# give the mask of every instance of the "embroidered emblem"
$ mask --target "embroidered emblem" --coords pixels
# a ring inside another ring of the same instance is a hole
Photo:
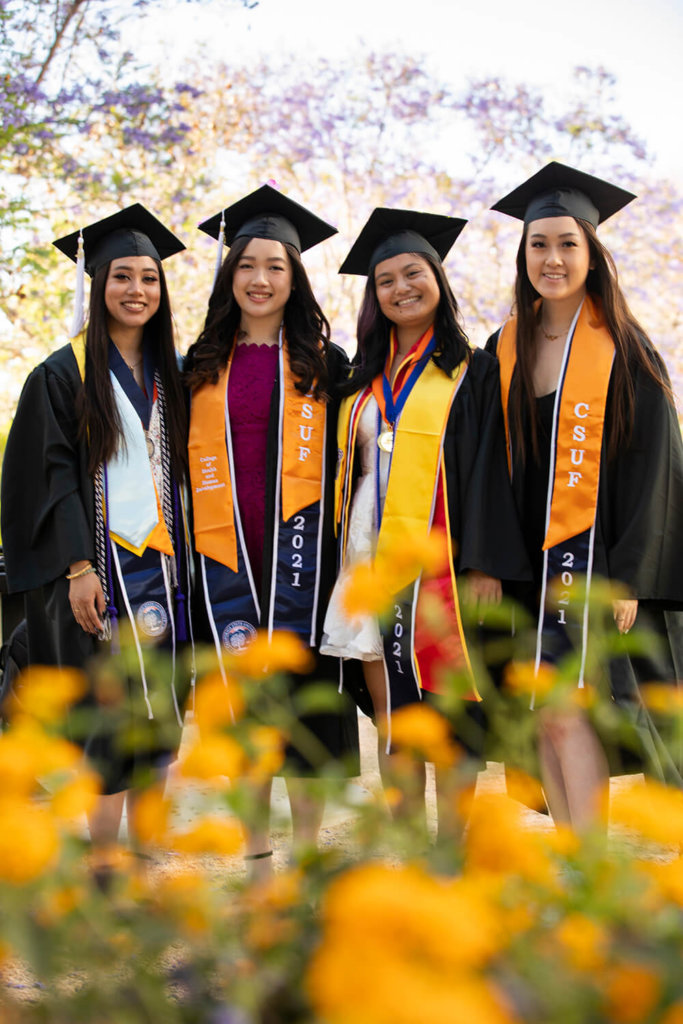
[[[230,652],[236,654],[242,653],[248,645],[256,636],[256,630],[251,624],[244,620],[235,620],[227,625],[224,629],[222,635],[222,642],[224,647]]]
[[[155,601],[148,601],[140,605],[136,614],[136,621],[139,628],[147,637],[160,637],[165,633],[168,625],[168,616],[166,611],[162,605]]]

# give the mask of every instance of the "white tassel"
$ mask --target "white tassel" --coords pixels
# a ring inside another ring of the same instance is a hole
[[[215,287],[216,282],[222,263],[224,242],[225,238],[225,221],[224,212],[222,212],[219,232],[214,275],[212,289]]]
[[[76,269],[76,288],[74,302],[74,307],[72,324],[69,336],[71,338],[77,337],[83,329],[85,321],[85,305],[84,301],[85,285],[84,281],[85,273],[85,268],[84,249],[82,232],[79,232]]]

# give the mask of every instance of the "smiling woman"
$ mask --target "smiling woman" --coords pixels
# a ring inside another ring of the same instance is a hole
[[[93,843],[105,846],[116,841],[126,792],[132,801],[139,787],[162,779],[179,739],[183,691],[175,660],[177,645],[187,637],[189,566],[181,488],[185,473],[186,413],[174,347],[170,305],[161,260],[185,248],[154,216],[137,204],[54,243],[78,265],[80,281],[85,270],[92,278],[89,323],[84,333],[78,308],[71,341],[33,371],[24,386],[7,444],[2,476],[2,532],[10,590],[25,592],[29,663],[76,667],[86,670],[93,685],[85,703],[90,712],[82,745],[102,777],[104,791],[90,820]],[[119,701],[107,706],[97,703],[94,669],[98,652],[117,653],[120,623],[133,636],[137,664],[124,673]],[[151,676],[149,647],[169,649],[168,677],[155,686]],[[134,716],[138,705],[149,727],[142,729]],[[33,471],[29,485],[24,467],[28,462]]]

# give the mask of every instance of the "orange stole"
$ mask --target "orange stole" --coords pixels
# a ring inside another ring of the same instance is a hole
[[[197,551],[237,572],[238,564],[233,485],[226,434],[230,431],[226,416],[227,392],[232,353],[216,384],[205,384],[192,395],[188,451],[193,503],[195,544]],[[280,442],[282,457],[281,479],[282,493],[282,513],[284,522],[302,509],[321,499],[326,405],[296,390],[285,341],[281,352],[282,364],[283,409]]]
[[[548,549],[591,528],[594,522],[597,503],[606,402],[614,354],[614,343],[605,325],[598,300],[586,295],[573,333],[567,344],[571,345],[563,379],[556,436],[554,474],[550,516],[543,549]],[[508,400],[516,358],[516,320],[512,318],[503,326],[498,343],[501,383],[501,392],[509,461],[511,466],[511,453],[508,414]]]

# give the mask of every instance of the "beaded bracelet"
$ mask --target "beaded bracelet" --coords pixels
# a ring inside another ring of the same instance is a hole
[[[96,570],[91,564],[81,570],[75,573],[70,574],[66,574],[66,579],[69,580],[77,579],[83,577],[88,574],[97,572]]]

